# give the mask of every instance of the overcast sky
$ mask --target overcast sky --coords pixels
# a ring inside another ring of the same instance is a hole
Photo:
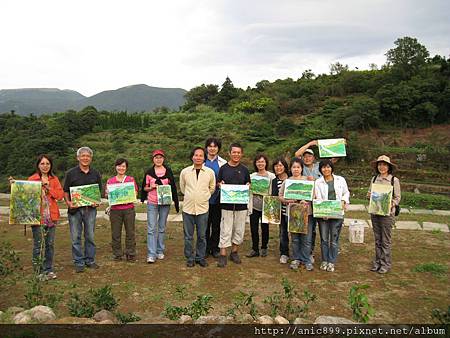
[[[399,37],[408,36],[415,37],[429,49],[431,55],[450,56],[450,0],[259,0],[129,0],[125,1],[107,0],[0,0],[0,6],[0,89],[46,87],[75,90],[87,96],[106,90],[142,83],[159,87],[180,87],[188,90],[203,83],[222,84],[227,74],[236,86],[246,88],[264,79],[272,81],[279,78],[299,78],[304,70],[312,69],[314,73],[328,73],[330,63],[338,61],[360,69],[368,68],[369,63],[384,64],[385,53]]]

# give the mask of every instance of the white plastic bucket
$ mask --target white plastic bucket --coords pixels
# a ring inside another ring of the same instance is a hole
[[[364,224],[355,220],[349,224],[349,242],[352,243],[360,243],[358,244],[364,243]]]

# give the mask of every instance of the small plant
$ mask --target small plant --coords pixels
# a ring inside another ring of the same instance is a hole
[[[432,310],[432,318],[438,322],[439,324],[448,325],[450,324],[450,304],[447,309],[447,311],[438,309],[436,308]]]
[[[104,287],[96,289],[91,289],[90,292],[92,296],[92,301],[93,303],[96,307],[97,311],[104,309],[104,310],[113,311],[118,305],[118,299],[117,301],[112,293],[112,289],[110,285],[108,285],[104,286]]]
[[[367,323],[372,315],[374,314],[374,310],[368,302],[368,298],[366,294],[364,294],[362,290],[368,289],[370,286],[363,284],[365,285],[355,285],[351,287],[349,295],[349,303],[352,310],[353,316],[352,314],[353,319],[359,322],[363,323]]]
[[[235,296],[235,300],[232,308],[231,308],[226,311],[226,315],[235,318],[238,313],[241,314],[248,313],[254,318],[258,317],[258,312],[256,304],[255,305],[254,300],[255,292],[246,293],[242,291],[238,291],[240,293]]]
[[[187,293],[187,287],[184,285],[177,285],[176,288],[175,293],[180,300],[182,300],[186,299]]]
[[[21,263],[19,258],[12,246],[9,242],[2,242],[0,245],[0,276],[5,277],[12,274],[16,270],[21,268]]]
[[[116,312],[116,318],[118,319],[119,323],[124,324],[141,320],[141,318],[137,315],[131,312],[127,313]]]
[[[71,316],[78,317],[92,318],[95,312],[94,306],[88,297],[81,297],[77,292],[71,292],[69,300],[67,304],[68,309]]]
[[[163,312],[163,316],[172,320],[177,320],[183,315],[189,315],[193,320],[197,319],[201,316],[207,315],[213,307],[209,304],[213,298],[211,295],[207,294],[208,295],[199,295],[196,300],[189,305],[185,307],[178,306],[174,306],[167,303],[165,309]]]
[[[316,300],[316,296],[306,289],[304,291],[302,297],[300,297],[292,284],[284,277],[281,282],[283,290],[283,293],[276,292],[272,295],[265,298],[263,302],[270,306],[270,312],[272,317],[279,315],[281,315],[289,320],[293,320],[297,317],[307,317],[308,315],[310,303]]]
[[[442,264],[436,263],[423,263],[425,264],[420,264],[415,266],[412,270],[414,272],[429,272],[433,274],[435,276],[440,276],[446,273],[448,269],[448,267]]]

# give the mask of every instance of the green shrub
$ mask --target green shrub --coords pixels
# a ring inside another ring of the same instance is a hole
[[[193,320],[197,319],[201,316],[207,315],[213,307],[209,304],[213,298],[211,295],[207,294],[208,295],[198,295],[196,300],[189,305],[185,307],[179,306],[174,306],[170,304],[166,304],[165,309],[162,314],[167,318],[173,320],[177,320],[183,315],[189,315]]]
[[[436,308],[432,310],[432,318],[438,322],[440,324],[449,325],[450,323],[450,306],[448,306],[447,311],[438,309]]]
[[[125,314],[120,312],[116,312],[116,318],[118,319],[119,323],[124,324],[141,320],[141,318],[137,315],[131,312]]]
[[[12,274],[16,270],[21,268],[21,263],[19,258],[12,246],[9,242],[2,242],[0,245],[0,276],[5,277]]]
[[[78,294],[76,292],[72,292],[68,301],[67,306],[69,310],[70,315],[75,317],[79,317],[90,318],[94,316],[95,310],[94,306],[91,301],[88,297],[82,297]]]
[[[86,295],[82,296],[75,292],[70,292],[70,298],[67,304],[67,306],[71,315],[77,317],[85,317],[89,318],[93,316],[97,311],[104,310],[113,311],[118,305],[118,300],[113,296],[111,286],[107,285],[97,289],[90,289]]]
[[[368,298],[366,294],[361,291],[369,288],[369,285],[355,285],[351,287],[349,294],[349,304],[352,310],[352,314],[353,319],[359,322],[363,323],[367,323],[372,315],[374,314],[374,309],[369,305]]]
[[[226,315],[235,318],[239,314],[244,314],[248,313],[254,318],[258,317],[258,312],[257,307],[254,301],[255,292],[246,293],[242,291],[238,291],[240,292],[236,296],[232,307],[226,311]]]
[[[92,301],[93,303],[96,307],[97,311],[104,309],[104,310],[113,311],[118,305],[118,299],[117,301],[112,293],[112,289],[110,285],[106,285],[106,286],[96,289],[91,289],[90,292],[92,295]]]

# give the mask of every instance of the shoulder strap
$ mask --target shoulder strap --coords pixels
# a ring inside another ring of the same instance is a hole
[[[391,185],[394,186],[394,178],[396,177],[392,176],[391,181]]]
[[[375,175],[372,180],[372,184],[373,182],[374,184],[377,177],[376,175]]]

